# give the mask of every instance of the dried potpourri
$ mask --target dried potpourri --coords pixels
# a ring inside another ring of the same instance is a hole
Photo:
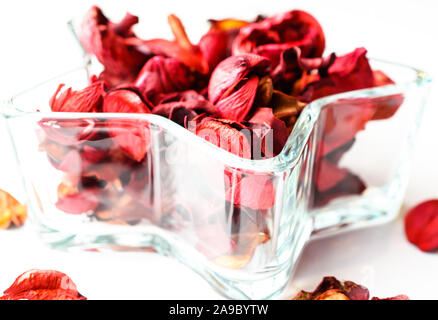
[[[422,251],[432,251],[438,249],[438,199],[424,201],[411,209],[405,216],[405,232],[408,240],[415,245]]]
[[[369,290],[363,286],[362,286],[351,281],[342,282],[334,277],[324,277],[322,281],[318,286],[313,292],[300,291],[292,300],[370,300],[370,298]],[[373,297],[371,300],[409,300],[408,296],[403,295],[399,295],[394,297],[388,298],[381,298]]]
[[[52,270],[38,270],[34,269],[21,274],[8,289],[4,291],[3,296],[0,296],[0,300],[86,300],[86,298],[79,293],[75,284],[67,275],[61,272]]]
[[[300,114],[309,102],[327,95],[394,83],[384,72],[371,70],[364,47],[343,55],[325,54],[325,34],[316,19],[304,11],[294,10],[269,17],[260,16],[252,21],[230,19],[210,20],[211,27],[197,44],[191,41],[178,17],[170,15],[167,20],[175,39],[141,39],[132,31],[139,18],[128,13],[118,24],[111,21],[94,5],[85,16],[79,31],[79,38],[87,53],[96,57],[104,67],[100,75],[90,77],[90,86],[80,90],[66,89],[61,84],[50,101],[51,111],[154,114],[165,117],[213,144],[240,157],[254,160],[274,157],[281,152]],[[174,199],[174,177],[166,176],[166,167],[155,168],[153,159],[165,156],[166,150],[153,148],[158,129],[144,120],[120,117],[98,120],[86,117],[66,120],[44,119],[39,123],[42,129],[40,146],[46,153],[53,166],[65,174],[64,181],[59,185],[57,207],[62,211],[73,214],[86,214],[101,221],[125,225],[136,224],[145,221],[170,230],[192,229],[198,238],[197,246],[207,256],[219,264],[233,268],[246,266],[258,244],[269,241],[268,219],[275,202],[276,192],[273,178],[230,168],[222,169],[223,186],[201,185],[189,171],[183,180],[188,193],[184,199]],[[345,101],[327,106],[321,114],[324,119],[322,142],[315,159],[313,205],[321,206],[340,196],[360,193],[367,187],[357,175],[339,166],[342,155],[352,147],[357,133],[365,128],[368,121],[390,118],[402,103],[402,97],[396,95],[378,100],[358,99],[354,101]],[[213,164],[209,166],[192,168],[207,176],[215,174]]]
[[[11,227],[19,227],[25,223],[27,216],[27,210],[26,206],[20,203],[12,196],[7,192],[0,189],[0,229],[7,229]]]

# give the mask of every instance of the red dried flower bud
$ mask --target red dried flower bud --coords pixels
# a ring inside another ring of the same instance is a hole
[[[256,95],[259,79],[259,75],[263,75],[268,67],[269,63],[266,59],[260,56],[249,54],[244,55],[233,56],[224,60],[216,67],[211,76],[208,88],[208,95],[211,102],[216,105],[220,116],[227,119],[235,121],[244,121],[251,109]]]
[[[166,58],[162,56],[155,56],[148,61],[141,70],[136,79],[134,86],[138,88],[141,94],[154,105],[158,104],[158,99],[160,98],[160,94],[182,91],[190,88],[194,80],[194,77],[187,67],[174,58]]]
[[[438,200],[429,200],[417,205],[408,212],[405,218],[405,232],[408,240],[415,245],[422,251],[431,251],[438,248]]]
[[[306,12],[298,10],[278,14],[241,28],[239,33],[233,43],[233,55],[248,53],[254,53],[268,58],[275,69],[280,61],[280,56],[284,50],[294,47],[299,47],[304,57],[318,57],[322,55],[325,45],[325,38],[321,27],[315,18]]]
[[[101,62],[105,69],[104,73],[110,77],[122,78],[131,77],[137,73],[147,60],[147,56],[139,51],[128,43],[127,38],[136,38],[131,29],[132,25],[139,21],[136,17],[129,14],[118,24],[113,23],[109,21],[98,7],[94,6],[87,12],[84,18],[78,35],[82,45],[87,52],[94,55]]]

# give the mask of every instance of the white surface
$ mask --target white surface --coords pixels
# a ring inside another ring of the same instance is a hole
[[[347,52],[358,46],[366,46],[371,56],[400,62],[422,68],[438,79],[437,38],[438,22],[436,16],[438,8],[436,1],[256,1],[124,1],[96,1],[110,17],[119,18],[128,10],[140,16],[141,22],[136,31],[143,36],[170,36],[166,23],[167,14],[173,12],[181,17],[195,42],[206,28],[205,19],[229,17],[250,18],[259,13],[269,14],[296,8],[305,9],[316,16],[324,28],[328,42],[327,51]],[[50,250],[41,244],[29,226],[17,230],[0,232],[0,292],[8,287],[19,273],[32,268],[58,269],[71,276],[82,293],[90,299],[210,299],[221,298],[204,280],[174,260],[151,254],[119,253],[104,254],[86,253],[69,254]],[[415,299],[438,299],[436,288],[438,284],[438,253],[422,253],[405,240],[402,218],[389,224],[310,243],[304,252],[289,290],[291,296],[298,289],[313,289],[325,275],[334,275],[341,279],[350,280],[366,285],[373,295],[382,297],[404,293]],[[0,26],[2,43],[0,53],[0,96],[6,96],[78,64],[80,56],[64,23],[73,16],[81,16],[93,1],[2,1],[0,5]],[[434,84],[420,135],[411,182],[405,200],[406,209],[424,199],[438,196],[438,125],[438,95]],[[15,172],[9,169],[13,165],[4,150],[4,137],[0,137],[0,187],[19,195]]]

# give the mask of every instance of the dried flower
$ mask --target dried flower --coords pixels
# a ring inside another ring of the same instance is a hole
[[[208,93],[209,99],[217,108],[220,116],[227,119],[235,121],[243,121],[247,116],[251,109],[256,95],[259,79],[259,74],[263,74],[268,66],[268,61],[264,58],[256,55],[246,54],[247,55],[233,56],[224,60],[216,67],[211,76],[208,89]]]
[[[370,297],[368,289],[360,285],[350,281],[341,282],[334,277],[324,277],[322,281],[318,286],[313,292],[300,291],[292,300],[369,300]],[[407,296],[403,295],[400,295],[390,298],[381,299],[374,297],[370,300],[410,300]]]
[[[127,81],[125,79],[133,79],[146,61],[148,56],[144,54],[128,43],[128,39],[136,38],[131,29],[133,25],[138,22],[138,18],[128,13],[122,21],[117,24],[109,21],[98,7],[94,6],[86,13],[81,25],[78,36],[86,52],[95,56],[101,62],[105,69],[102,75],[103,78],[113,85],[117,85]]]
[[[0,189],[0,229],[7,229],[13,226],[15,227],[19,227],[24,224],[27,217],[27,210],[26,206],[20,203],[6,191]]]
[[[325,38],[321,27],[315,18],[306,12],[298,10],[293,10],[266,18],[241,28],[238,35],[233,43],[233,55],[249,53],[260,55],[268,59],[274,68],[279,64],[281,54],[286,50],[293,47],[300,47],[303,57],[321,57],[325,46]]]
[[[33,269],[21,274],[15,281],[4,293],[0,300],[86,300],[86,298],[79,293],[73,281],[65,274],[58,271],[50,270],[37,270]]]
[[[196,45],[191,42],[180,19],[170,14],[167,21],[175,39],[141,39],[132,31],[139,18],[128,13],[119,24],[109,21],[98,7],[91,7],[82,24],[79,37],[86,51],[102,63],[104,70],[99,76],[92,75],[88,87],[77,91],[59,86],[49,103],[52,111],[151,114],[135,117],[113,116],[89,119],[86,115],[68,120],[46,118],[40,121],[40,150],[45,151],[50,162],[64,177],[58,191],[57,209],[72,214],[86,214],[101,221],[123,225],[147,222],[166,229],[179,230],[188,226],[196,232],[196,247],[207,257],[220,266],[233,269],[243,268],[250,262],[258,245],[270,239],[267,217],[275,206],[277,181],[271,177],[228,167],[217,169],[214,164],[198,167],[206,176],[219,174],[219,183],[200,185],[199,179],[185,179],[186,200],[176,199],[175,185],[164,163],[157,169],[154,159],[168,155],[163,144],[157,149],[152,144],[163,138],[162,129],[145,120],[158,115],[173,121],[220,148],[242,158],[256,160],[273,157],[281,153],[298,118],[309,102],[335,93],[393,84],[392,80],[382,72],[371,70],[364,47],[342,56],[324,55],[325,37],[320,25],[309,13],[296,10],[269,17],[258,16],[253,22],[230,19],[211,21],[211,26]],[[322,206],[337,197],[362,193],[366,186],[359,176],[340,166],[342,157],[354,144],[356,135],[367,126],[368,121],[386,119],[394,115],[403,101],[402,95],[371,99],[365,98],[340,100],[327,105],[321,110],[316,133],[321,142],[316,147],[312,186],[313,206]],[[337,284],[331,279],[332,287],[319,294],[319,299],[357,299],[353,283]],[[202,195],[195,205],[185,202],[202,189]],[[157,197],[161,197],[162,207],[157,208]],[[160,191],[156,190],[156,181],[160,181]]]
[[[97,81],[86,88],[80,91],[74,91],[70,88],[62,92],[61,91],[64,85],[62,84],[60,85],[50,101],[50,105],[53,112],[96,112],[101,111],[101,107],[104,95],[105,95],[105,83],[101,81]]]
[[[302,98],[303,101],[312,101],[318,98],[338,93],[367,88],[370,88],[374,86],[374,77],[373,72],[366,57],[367,50],[363,48],[358,48],[352,52],[342,56],[336,57],[325,73],[320,73],[318,78],[312,81],[306,86],[302,92],[298,93]]]
[[[167,93],[184,91],[190,88],[194,80],[194,77],[187,67],[174,58],[166,58],[162,56],[155,56],[146,63],[138,75],[136,80],[134,86],[138,88],[141,94],[154,105],[156,105],[160,94]]]
[[[432,251],[438,248],[438,200],[431,200],[420,203],[409,211],[405,218],[405,232],[408,240],[415,245],[422,251]]]

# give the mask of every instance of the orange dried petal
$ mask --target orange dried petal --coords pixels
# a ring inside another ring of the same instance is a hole
[[[12,196],[7,192],[0,189],[0,229],[6,229],[12,226],[18,227],[24,224],[27,217],[27,210],[26,206],[21,204]]]
[[[351,300],[344,294],[343,294],[341,290],[336,289],[332,289],[323,293],[314,299],[315,300]]]

